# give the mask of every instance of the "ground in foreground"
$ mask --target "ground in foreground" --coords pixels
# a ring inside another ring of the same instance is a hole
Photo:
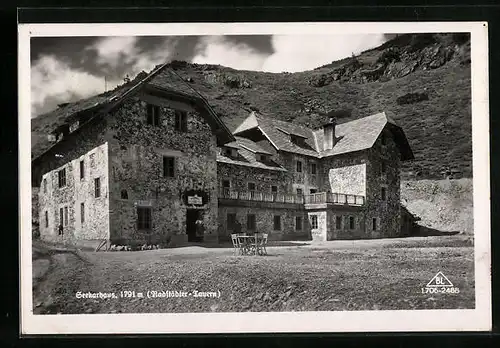
[[[203,312],[274,311],[309,311],[474,308],[474,265],[473,248],[468,238],[454,236],[381,240],[337,241],[320,243],[300,242],[268,247],[268,256],[234,256],[232,248],[207,248],[195,246],[181,248],[131,252],[103,252],[67,251],[36,242],[33,248],[33,273],[34,313],[39,314]],[[425,286],[439,270],[459,289],[459,293],[423,293]],[[148,298],[155,291],[186,291],[192,294],[185,298]],[[115,293],[117,299],[77,299],[76,292]],[[218,298],[193,296],[195,291],[217,294]],[[120,297],[125,291],[134,291],[136,297]],[[140,292],[144,297],[137,297]]]

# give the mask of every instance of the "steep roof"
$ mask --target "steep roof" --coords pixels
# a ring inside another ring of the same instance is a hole
[[[387,123],[387,119],[384,113],[379,113],[377,114],[336,125],[335,130],[335,135],[337,139],[334,147],[330,150],[324,150],[323,147],[324,141],[323,134],[323,130],[319,129],[314,132],[318,140],[319,149],[322,156],[330,156],[367,149],[371,148]]]
[[[254,153],[269,155],[272,155],[272,153],[264,149],[256,143],[249,139],[241,137],[235,136],[236,140],[236,142],[239,146],[240,148],[244,148]]]
[[[61,129],[76,121],[80,121],[80,128],[96,117],[106,113],[122,103],[125,99],[146,85],[150,85],[179,94],[198,101],[208,110],[210,117],[209,123],[215,126],[217,138],[221,137],[224,143],[235,139],[230,131],[214,111],[205,99],[183,80],[180,76],[166,68],[169,64],[163,64],[155,67],[149,74],[141,73],[133,80],[113,90],[72,103],[64,103],[58,108],[50,112],[55,118],[64,120],[64,123],[57,128]],[[41,153],[32,153],[32,160],[35,160],[58,144],[58,143],[47,145]]]
[[[314,139],[313,131],[307,127],[287,122],[264,117],[253,112],[235,131],[233,135],[240,135],[244,137],[245,132],[257,128],[266,136],[273,146],[278,150],[290,152],[310,156],[317,157],[318,153]],[[299,145],[291,141],[290,135],[295,135],[304,139],[304,144],[299,146]]]
[[[372,147],[385,127],[388,127],[395,136],[395,140],[400,148],[402,160],[413,159],[413,154],[403,130],[389,117],[383,112],[377,114],[336,125],[335,132],[337,140],[333,148],[329,150],[324,150],[323,146],[324,142],[324,134],[322,129],[313,130],[307,127],[278,120],[274,120],[252,114],[235,130],[234,134],[244,136],[246,132],[258,128],[277,150],[315,157],[319,158],[338,155],[368,149]],[[296,135],[304,138],[304,145],[300,146],[291,141],[290,134]]]
[[[243,166],[263,169],[272,170],[283,171],[287,171],[286,169],[277,164],[272,162],[266,163],[261,162],[257,160],[255,154],[258,153],[263,153],[270,154],[259,146],[259,145],[248,139],[236,137],[236,141],[232,143],[229,143],[230,147],[238,147],[238,157],[235,158],[229,157],[224,154],[217,154],[217,162]],[[252,150],[248,149],[251,148]]]

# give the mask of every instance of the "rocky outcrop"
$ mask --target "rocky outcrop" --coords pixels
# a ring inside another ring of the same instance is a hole
[[[408,93],[404,95],[399,97],[398,97],[396,101],[397,101],[398,105],[410,104],[415,103],[422,101],[428,100],[429,98],[427,93]]]
[[[398,42],[392,42],[393,46],[389,46],[381,50],[374,62],[366,61],[364,63],[357,59],[357,57],[353,57],[344,64],[329,71],[311,76],[309,80],[310,85],[316,87],[322,87],[330,84],[335,81],[345,82],[364,83],[379,81],[386,81],[391,79],[400,78],[418,70],[423,70],[436,69],[453,60],[458,64],[470,64],[470,55],[464,52],[463,46],[468,44],[468,40],[464,42],[463,38],[450,37],[446,36],[436,36],[429,34],[427,35],[410,35],[406,36],[406,43],[397,45]]]

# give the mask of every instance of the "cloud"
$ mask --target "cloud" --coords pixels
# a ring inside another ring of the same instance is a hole
[[[352,53],[358,54],[362,51],[379,45],[384,42],[384,38],[383,34],[353,35],[322,35],[318,36],[306,35],[297,36],[285,35],[279,35],[273,36],[272,41],[275,52],[267,58],[263,65],[262,70],[270,72],[281,72],[285,71],[292,72],[311,70],[318,67],[352,55]]]
[[[356,35],[274,35],[271,40],[274,53],[262,53],[243,43],[237,43],[220,36],[214,36],[204,37],[198,44],[197,49],[198,53],[191,62],[201,64],[217,64],[243,70],[254,70],[270,72],[281,72],[285,71],[292,72],[311,70],[318,67],[352,55],[352,53],[357,54],[364,50],[375,47],[385,42],[384,34],[376,34]]]
[[[104,92],[106,86],[108,90],[113,88],[122,83],[125,76],[134,77],[141,71],[150,71],[157,65],[162,63],[170,58],[177,42],[174,38],[163,38],[149,50],[145,51],[139,46],[137,37],[107,37],[99,39],[83,48],[80,53],[81,57],[76,60],[67,61],[64,56],[57,56],[48,54],[40,55],[33,63],[31,67],[31,102],[32,117],[54,109],[58,103],[78,100],[96,94]]]
[[[104,79],[82,70],[72,68],[66,63],[58,59],[54,56],[47,55],[40,58],[31,66],[31,103],[32,117],[36,117],[39,114],[54,108],[57,102],[64,102],[70,100],[78,99],[82,96],[87,96],[103,92],[104,88]],[[118,81],[109,81],[108,86],[111,88],[117,85]],[[47,101],[51,101],[51,105],[47,105]]]
[[[77,100],[104,91],[104,76],[106,76],[108,90],[121,83],[126,75],[132,78],[142,71],[150,71],[157,65],[173,59],[185,60],[200,64],[218,64],[236,69],[272,72],[294,72],[310,70],[379,45],[388,40],[383,34],[351,35],[325,35],[231,36],[189,36],[167,37],[154,36],[144,37],[107,37],[79,42],[77,38],[72,41],[61,41],[66,49],[56,46],[57,41],[45,41],[35,45],[38,49],[31,67],[32,114],[36,115],[50,110],[56,107],[58,103]],[[51,44],[50,49],[43,50],[44,44]],[[55,50],[56,54],[49,54],[50,50]]]
[[[268,54],[261,53],[244,43],[236,43],[221,36],[209,36],[201,39],[196,47],[196,51],[199,52],[192,60],[193,63],[202,64],[218,64],[241,70],[261,70],[262,66],[268,55]]]

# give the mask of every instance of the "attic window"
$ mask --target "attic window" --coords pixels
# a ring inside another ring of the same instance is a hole
[[[227,147],[223,149],[223,154],[227,157],[236,158],[238,154],[236,149],[231,148]]]
[[[256,159],[259,161],[264,163],[269,162],[270,158],[270,156],[266,154],[256,154]]]
[[[290,134],[290,138],[291,142],[297,145],[302,145],[304,142],[303,138],[297,136],[292,134],[291,136]]]

